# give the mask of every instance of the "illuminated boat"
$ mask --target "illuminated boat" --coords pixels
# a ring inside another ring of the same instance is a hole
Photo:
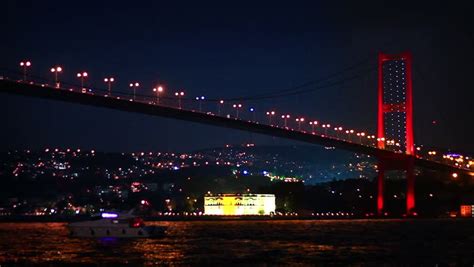
[[[71,236],[84,237],[116,237],[120,238],[141,237],[150,237],[163,235],[166,229],[164,226],[145,226],[143,219],[128,213],[104,212],[98,216],[94,216],[92,220],[79,222],[70,223],[68,226]]]

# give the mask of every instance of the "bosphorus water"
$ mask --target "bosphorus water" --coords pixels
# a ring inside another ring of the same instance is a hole
[[[0,266],[37,264],[55,266],[64,264],[125,265],[179,264],[222,265],[304,264],[408,264],[445,265],[453,264],[473,266],[474,260],[474,220],[430,219],[395,219],[393,220],[316,220],[248,221],[200,221],[150,222],[150,224],[168,226],[167,234],[159,238],[125,239],[104,238],[100,239],[70,237],[65,223],[0,223]]]

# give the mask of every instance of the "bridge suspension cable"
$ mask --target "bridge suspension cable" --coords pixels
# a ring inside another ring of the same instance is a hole
[[[271,92],[261,94],[257,94],[236,98],[234,98],[238,100],[247,99],[251,99],[269,96],[277,95],[290,92],[297,91],[303,88],[318,84],[322,82],[327,81],[335,77],[337,77],[347,72],[354,70],[370,61],[370,58],[366,58],[366,59],[359,61],[356,63],[342,69],[338,71],[336,71],[324,76],[311,81],[305,82],[295,86]],[[226,99],[229,100],[231,99]]]

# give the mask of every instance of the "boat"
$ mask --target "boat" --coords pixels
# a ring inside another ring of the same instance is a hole
[[[99,215],[93,216],[91,220],[71,223],[68,226],[71,236],[80,237],[106,237],[129,238],[151,237],[160,236],[164,234],[166,230],[166,226],[146,226],[142,218],[132,215],[131,212],[127,213],[109,212],[103,212]]]

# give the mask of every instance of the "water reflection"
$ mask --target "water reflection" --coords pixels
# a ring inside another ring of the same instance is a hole
[[[198,222],[155,222],[151,224],[168,226],[167,234],[159,238],[129,239],[103,238],[70,238],[65,223],[0,223],[0,263],[39,263],[55,265],[61,263],[94,264],[229,264],[268,263],[272,264],[295,263],[369,263],[373,264],[391,262],[403,264],[408,263],[448,264],[456,263],[470,264],[474,262],[472,251],[474,246],[472,220],[378,220],[331,221],[220,221]]]

